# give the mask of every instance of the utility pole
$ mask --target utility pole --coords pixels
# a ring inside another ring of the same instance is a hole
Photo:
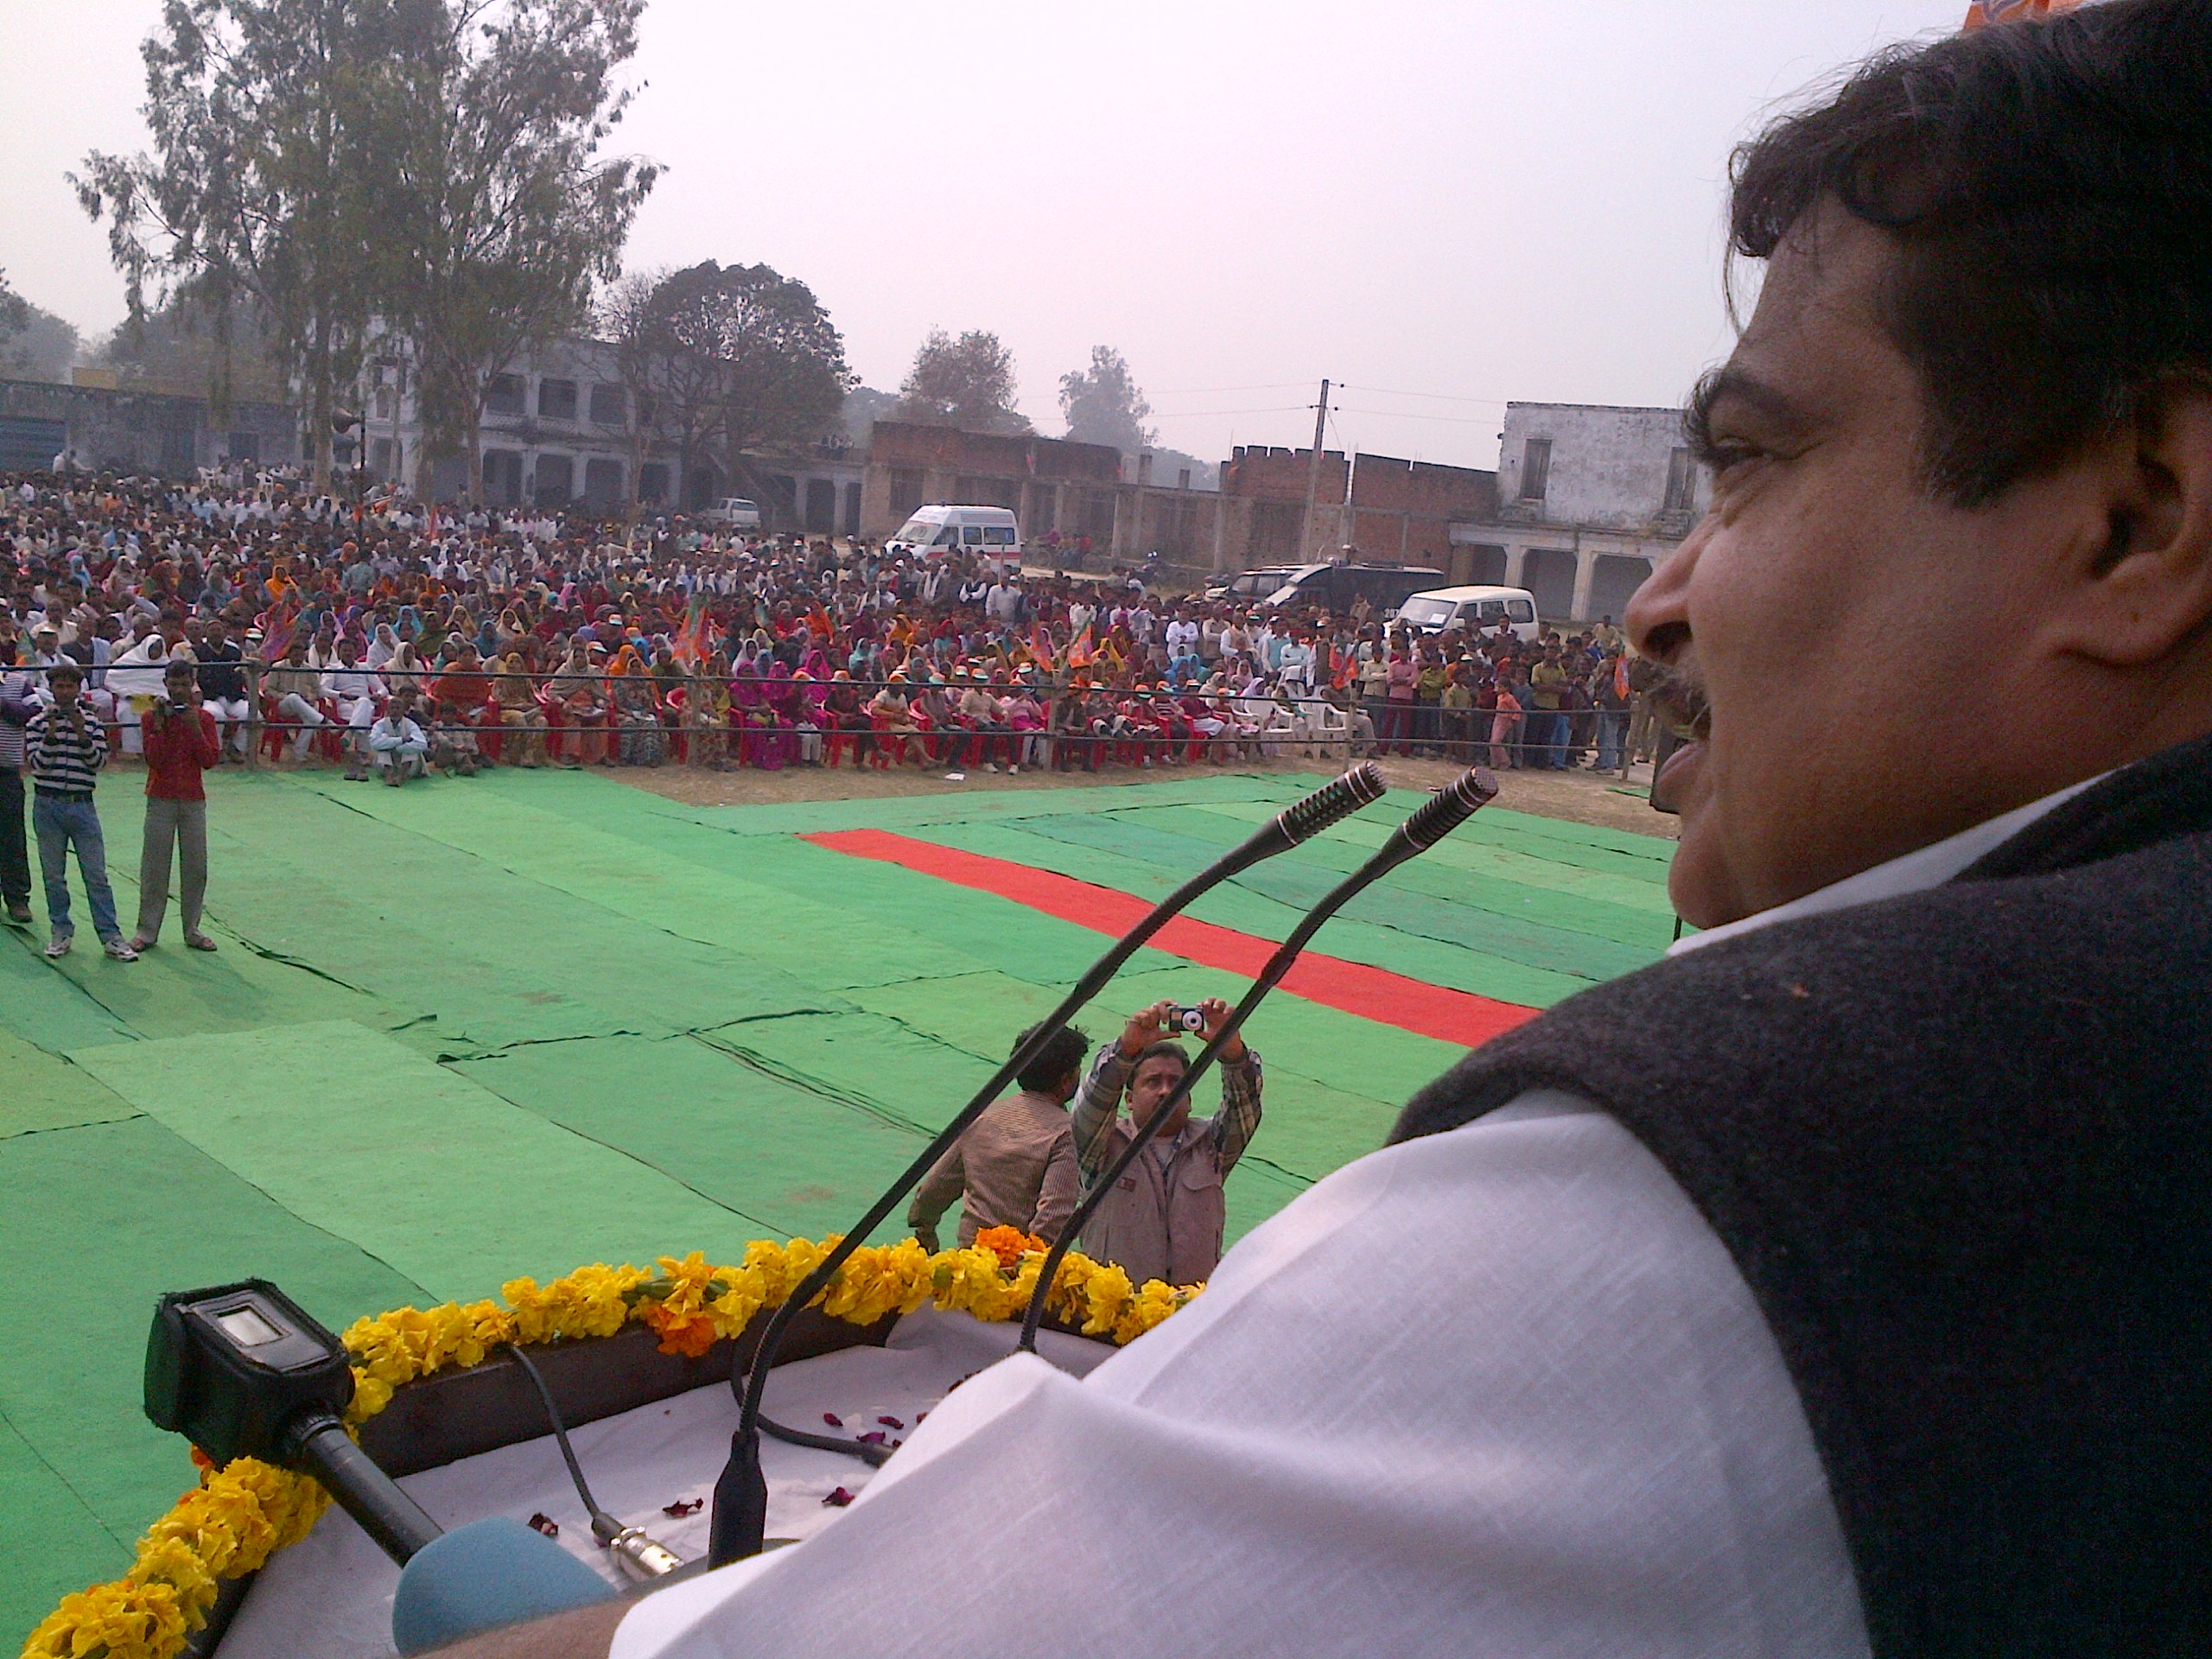
[[[1331,381],[1325,378],[1320,382],[1309,475],[1309,484],[1301,531],[1301,548],[1306,550],[1312,550],[1314,515],[1318,502]]]

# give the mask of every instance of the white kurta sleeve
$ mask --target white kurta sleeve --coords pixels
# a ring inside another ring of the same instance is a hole
[[[1017,1355],[957,1389],[836,1523],[806,1542],[671,1588],[643,1601],[618,1632],[613,1659],[1084,1655],[1181,1652],[1230,1659],[1331,1655],[1825,1658],[1868,1652],[1856,1590],[1819,1458],[1777,1347],[1726,1249],[1652,1155],[1613,1120],[1568,1096],[1529,1096],[1471,1126],[1374,1154],[1324,1180],[1239,1244],[1198,1302],[1079,1382]]]

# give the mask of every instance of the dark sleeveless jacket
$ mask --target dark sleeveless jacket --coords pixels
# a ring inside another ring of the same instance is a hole
[[[1394,1140],[1455,1128],[1535,1087],[1573,1090],[1613,1114],[1660,1159],[1730,1249],[1777,1338],[1804,1405],[1840,1516],[1877,1656],[2212,1654],[2212,739],[2126,767],[2053,810],[1945,886],[1723,940],[1581,995],[1476,1051],[1408,1105]]]

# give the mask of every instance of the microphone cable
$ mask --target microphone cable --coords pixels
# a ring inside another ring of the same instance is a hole
[[[773,1313],[765,1327],[742,1385],[740,1423],[733,1436],[731,1458],[716,1484],[709,1559],[715,1567],[760,1553],[765,1540],[767,1487],[759,1461],[765,1382],[792,1319],[826,1288],[838,1269],[898,1203],[1058,1033],[1165,924],[1207,891],[1251,866],[1288,849],[1387,793],[1380,771],[1372,762],[1363,762],[1287,807],[1243,843],[1179,886],[1094,963],[1053,1011],[882,1193],[867,1212]]]
[[[1316,931],[1349,900],[1391,868],[1422,853],[1497,796],[1497,780],[1485,767],[1471,767],[1413,813],[1374,855],[1327,893],[1298,925],[1268,961],[1257,980],[1185,1072],[1176,1089],[1133,1134],[1128,1143],[1094,1183],[1068,1219],[1046,1257],[1027,1309],[1019,1348],[1034,1353],[1039,1323],[1060,1265],[1083,1229],[1134,1162],[1262,1001],[1282,979]]]
[[[594,1538],[612,1554],[623,1574],[635,1583],[664,1578],[684,1566],[681,1560],[639,1528],[626,1526],[596,1503],[574,1450],[565,1421],[540,1370],[520,1345],[512,1342],[504,1344],[531,1381],[543,1405],[561,1453],[587,1514]]]

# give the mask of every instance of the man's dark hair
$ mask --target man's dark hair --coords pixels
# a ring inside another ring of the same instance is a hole
[[[1729,232],[1734,253],[1762,260],[1825,198],[1895,237],[1898,253],[1882,302],[1890,334],[1920,375],[1927,410],[1921,461],[1929,487],[1961,506],[1974,507],[2128,419],[2177,379],[2212,379],[2212,6],[2202,0],[2107,0],[2050,21],[2003,24],[1879,55],[1859,69],[1829,103],[1781,118],[1734,156]]]
[[[1179,1039],[1164,1037],[1147,1044],[1138,1054],[1129,1068],[1129,1076],[1133,1080],[1135,1074],[1147,1062],[1156,1058],[1171,1057],[1178,1060],[1185,1071],[1189,1069],[1190,1057]]]
[[[1055,1090],[1071,1073],[1079,1071],[1090,1047],[1089,1040],[1083,1030],[1069,1025],[1055,1033],[1032,1061],[1017,1074],[1017,1081],[1023,1090],[1039,1094]],[[1039,1029],[1034,1025],[1020,1033],[1009,1052],[1018,1051]]]

